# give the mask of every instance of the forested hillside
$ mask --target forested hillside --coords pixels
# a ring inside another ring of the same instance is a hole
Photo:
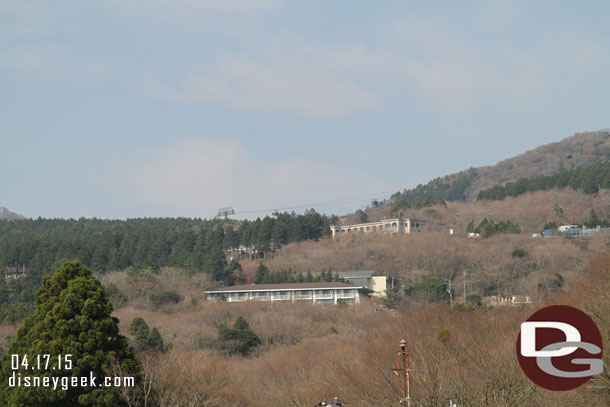
[[[580,190],[587,194],[593,194],[598,192],[602,188],[610,188],[610,162],[602,162],[590,166],[561,171],[559,173],[549,176],[542,175],[534,178],[522,178],[515,182],[510,182],[503,185],[498,185],[489,189],[480,191],[477,196],[477,200],[501,200],[507,197],[515,197],[530,192],[548,190],[554,188],[561,188],[570,187],[576,190]]]
[[[399,209],[413,203],[425,201],[427,199],[453,201],[465,201],[467,197],[467,191],[473,181],[478,175],[478,171],[471,167],[469,170],[441,178],[436,178],[424,185],[420,184],[416,188],[402,192],[404,193],[392,195],[395,199],[394,208]]]
[[[0,280],[0,320],[16,321],[32,311],[34,294],[40,285],[42,277],[49,274],[67,260],[77,260],[99,273],[129,268],[157,270],[162,267],[178,267],[194,272],[207,273],[216,281],[226,284],[233,284],[233,272],[236,266],[227,263],[225,250],[240,248],[247,251],[250,256],[256,257],[289,243],[312,239],[319,239],[330,234],[329,224],[330,219],[310,209],[303,215],[283,213],[273,217],[241,222],[182,218],[148,218],[123,220],[79,219],[44,219],[9,221],[0,221],[0,264],[2,268],[17,264],[26,266],[27,278]]]
[[[514,182],[522,178],[532,178],[538,176],[549,176],[567,170],[584,167],[610,159],[610,130],[606,129],[597,131],[578,133],[559,142],[543,145],[519,155],[502,161],[494,165],[474,168],[434,179],[426,184],[420,184],[415,188],[395,194],[391,197],[392,203],[400,205],[423,200],[430,197],[434,199],[443,199],[447,201],[470,201],[475,200],[480,191],[509,182]]]
[[[350,406],[396,406],[396,376],[391,368],[395,366],[399,339],[408,340],[414,371],[412,389],[417,406],[444,406],[451,398],[461,406],[479,407],[498,406],[608,406],[610,378],[605,374],[594,376],[588,384],[576,390],[563,392],[536,389],[519,368],[515,355],[515,341],[520,324],[537,308],[546,305],[538,302],[534,307],[479,307],[467,311],[434,304],[424,307],[402,302],[394,312],[376,312],[373,306],[344,307],[256,302],[233,304],[201,302],[195,308],[185,301],[181,308],[162,313],[156,313],[129,306],[121,308],[117,313],[124,332],[134,317],[141,316],[158,327],[164,338],[175,338],[171,349],[154,357],[145,366],[154,385],[167,399],[178,400],[164,405],[173,407],[188,405],[183,395],[204,394],[222,406],[313,406],[325,398],[337,396],[350,402]],[[578,281],[565,293],[555,292],[548,303],[570,304],[583,310],[597,322],[605,344],[610,340],[610,274],[607,267],[610,257],[607,253],[598,256],[578,274]],[[227,356],[225,352],[215,350],[222,345],[218,325],[235,323],[241,316],[263,343],[253,350],[255,357]],[[604,351],[604,364],[608,365],[610,358]],[[573,253],[584,252],[576,247]]]

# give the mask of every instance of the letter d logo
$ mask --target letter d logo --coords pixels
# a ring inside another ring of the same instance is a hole
[[[527,357],[558,357],[567,355],[573,353],[578,347],[565,347],[557,350],[549,351],[536,351],[535,347],[536,343],[536,328],[550,328],[562,331],[565,335],[565,342],[580,342],[581,338],[580,332],[573,326],[569,324],[561,322],[544,322],[534,321],[532,322],[525,322],[521,324],[521,355]]]

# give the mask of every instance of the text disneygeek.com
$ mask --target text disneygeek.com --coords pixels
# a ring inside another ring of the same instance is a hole
[[[68,354],[53,356],[48,354],[24,356],[13,354],[11,357],[11,366],[12,374],[9,378],[8,383],[9,387],[23,387],[27,388],[34,387],[51,388],[54,390],[65,390],[76,387],[135,387],[135,378],[129,376],[125,377],[119,376],[95,377],[91,371],[88,376],[60,376],[46,375],[50,372],[64,372],[72,370],[72,355]],[[41,371],[46,372],[42,375],[27,375],[27,371]]]

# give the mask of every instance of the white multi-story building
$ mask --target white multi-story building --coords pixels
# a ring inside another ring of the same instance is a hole
[[[259,284],[230,286],[219,288],[215,290],[206,291],[208,300],[212,301],[216,301],[222,298],[228,302],[250,301],[254,300],[275,302],[276,301],[310,301],[315,304],[324,303],[335,304],[339,303],[352,304],[358,304],[360,301],[359,291],[362,287],[351,284],[336,282],[320,282],[318,283],[296,283],[274,284]]]
[[[330,227],[333,237],[351,233],[368,233],[372,232],[395,233],[410,233],[414,231],[418,231],[425,226],[425,221],[407,218],[405,219],[397,218],[381,220],[380,221],[349,225],[331,225]]]

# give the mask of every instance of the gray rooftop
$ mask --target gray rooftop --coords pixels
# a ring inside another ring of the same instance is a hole
[[[349,270],[345,271],[337,271],[339,277],[346,278],[357,278],[377,276],[378,274],[376,270]],[[335,272],[332,272],[333,276]]]
[[[261,284],[239,285],[223,287],[212,290],[206,291],[206,293],[237,292],[255,291],[292,290],[321,289],[353,288],[362,288],[353,284],[338,282],[317,282],[315,283],[293,283],[271,284]]]

